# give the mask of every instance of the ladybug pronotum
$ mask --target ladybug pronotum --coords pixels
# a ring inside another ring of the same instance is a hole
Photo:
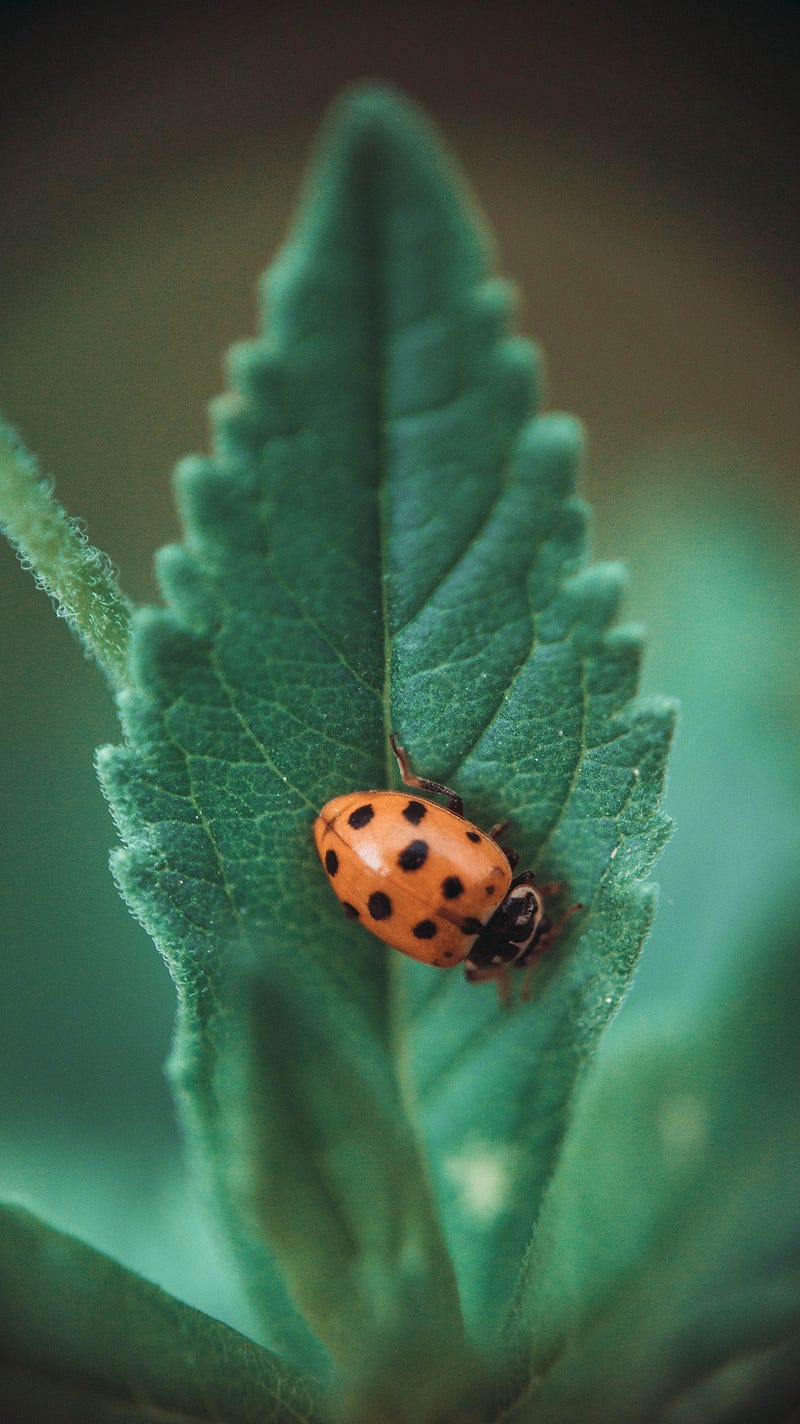
[[[439,969],[463,964],[469,982],[496,981],[502,1002],[509,1001],[509,969],[530,966],[550,945],[566,916],[583,907],[574,904],[555,928],[543,908],[546,897],[565,888],[560,885],[536,886],[531,870],[514,875],[518,854],[496,841],[506,825],[498,825],[486,833],[463,816],[463,800],[447,786],[413,774],[405,752],[392,733],[390,739],[405,786],[448,798],[448,808],[398,791],[379,790],[346,793],[325,804],[314,825],[315,843],[330,883],[346,914],[396,950]]]

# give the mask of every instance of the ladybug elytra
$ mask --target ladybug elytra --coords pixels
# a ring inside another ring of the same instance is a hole
[[[390,740],[405,786],[448,798],[448,808],[398,791],[379,790],[346,793],[327,802],[314,824],[315,843],[330,883],[346,914],[390,946],[417,960],[443,969],[463,964],[469,982],[496,981],[502,1002],[509,1001],[509,969],[528,967],[549,947],[564,920],[554,927],[544,908],[545,898],[565,888],[560,885],[536,886],[532,871],[515,874],[517,853],[497,842],[507,823],[485,832],[464,817],[462,799],[446,785],[413,774],[405,752],[393,733]],[[567,915],[583,907],[574,904]]]

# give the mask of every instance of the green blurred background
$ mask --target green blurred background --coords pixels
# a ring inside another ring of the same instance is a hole
[[[221,352],[256,325],[254,284],[285,232],[314,132],[337,89],[364,76],[394,80],[426,106],[459,156],[496,235],[499,266],[522,290],[521,327],[545,349],[549,405],[577,412],[591,432],[584,490],[595,507],[596,552],[631,563],[630,615],[650,628],[646,687],[679,695],[685,704],[667,805],[680,827],[658,870],[663,905],[634,990],[609,1039],[635,1017],[715,990],[744,938],[763,935],[798,866],[798,492],[800,335],[793,303],[797,239],[796,82],[800,27],[796,5],[719,6],[687,18],[639,5],[394,5],[176,4],[157,7],[8,5],[1,12],[0,406],[57,481],[58,495],[118,564],[125,589],[137,599],[153,599],[152,550],[178,534],[168,475],[180,455],[207,447],[206,401],[222,388]],[[19,1198],[183,1296],[247,1328],[248,1316],[186,1184],[162,1066],[169,1045],[174,993],[154,948],[120,903],[106,867],[114,832],[91,769],[95,746],[118,736],[103,684],[8,550],[0,548],[3,757],[0,869],[0,1193]]]

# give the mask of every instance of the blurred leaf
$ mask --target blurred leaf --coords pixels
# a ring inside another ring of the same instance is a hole
[[[552,1169],[575,1076],[623,993],[652,914],[653,895],[639,886],[668,829],[657,809],[673,709],[662,701],[632,707],[641,643],[634,630],[608,631],[622,583],[616,565],[584,570],[584,509],[571,493],[580,441],[574,423],[556,415],[532,420],[530,348],[507,335],[509,293],[489,277],[484,246],[432,136],[409,106],[380,90],[349,96],[332,121],[295,234],[267,279],[269,334],[233,353],[234,395],[216,405],[214,457],[184,464],[177,483],[187,542],[162,552],[158,568],[169,611],[140,610],[133,626],[131,690],[120,699],[128,746],[102,753],[100,771],[126,845],[114,862],[122,892],[162,949],[179,988],[179,1023],[172,1072],[187,1129],[210,1168],[275,1343],[317,1371],[324,1365],[297,1307],[347,1375],[391,1378],[397,1417],[420,1419],[469,1375],[460,1354],[457,1292],[401,1090],[424,1135],[472,1330],[484,1345],[505,1306],[545,1179]],[[579,951],[574,930],[542,971],[536,1003],[503,1018],[493,993],[402,960],[343,920],[316,863],[310,833],[314,813],[335,792],[387,784],[387,728],[394,724],[423,772],[457,780],[481,822],[511,814],[526,859],[586,902]]]
[[[630,556],[633,598],[652,634],[644,685],[669,687],[681,700],[681,718],[670,766],[668,807],[679,828],[659,866],[660,910],[635,976],[633,991],[604,1047],[633,1019],[666,1000],[692,1002],[735,965],[740,951],[740,926],[756,902],[769,906],[780,900],[800,861],[800,678],[796,647],[800,610],[800,569],[797,558],[797,532],[783,511],[769,505],[757,460],[732,483],[732,470],[720,471],[685,451],[675,450],[668,461],[640,463],[622,498],[604,509],[603,545]]]
[[[57,1232],[18,1207],[0,1207],[0,1406],[4,1419],[22,1424],[90,1424],[94,1421],[153,1421],[235,1421],[239,1424],[310,1424],[316,1416],[307,1389],[283,1363],[227,1327],[176,1300],[81,1242]]]
[[[622,1052],[603,1058],[587,1083],[544,1205],[514,1323],[518,1348],[527,1354],[520,1371],[521,1402],[508,1419],[543,1424],[581,1419],[618,1424],[656,1418],[674,1423],[782,1419],[789,1403],[800,1351],[800,1242],[796,1109],[800,1077],[800,964],[794,897],[789,915],[765,925],[756,919],[740,942],[741,970],[687,1018],[631,1036]]]

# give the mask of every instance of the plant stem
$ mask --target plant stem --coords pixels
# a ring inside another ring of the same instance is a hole
[[[55,500],[50,483],[41,477],[35,461],[12,430],[0,421],[0,527],[18,552],[24,566],[30,569],[38,585],[55,601],[58,615],[66,619],[117,690],[127,681],[127,646],[131,607],[119,587],[108,557],[90,544],[82,529]]]

